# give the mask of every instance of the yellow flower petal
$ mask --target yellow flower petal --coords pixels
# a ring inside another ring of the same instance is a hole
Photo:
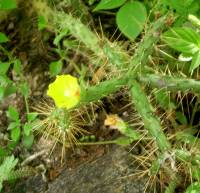
[[[69,109],[75,106],[79,103],[80,99],[80,94],[81,90],[79,85],[78,82],[77,78],[70,75],[58,75],[57,77],[56,75],[56,80],[52,83],[50,84],[48,88],[47,95],[53,98],[55,103],[58,108],[65,108]]]

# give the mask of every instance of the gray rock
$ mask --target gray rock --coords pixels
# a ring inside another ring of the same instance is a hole
[[[49,187],[47,193],[144,193],[144,187],[147,179],[137,179],[133,177],[126,177],[126,176],[134,173],[137,166],[133,166],[133,160],[131,155],[124,149],[120,147],[114,147],[110,152],[94,161],[93,162],[80,165],[78,168],[70,170],[64,170],[61,174],[53,183],[49,184]]]
[[[107,154],[98,158],[92,162],[88,163],[84,163],[74,169],[64,169],[58,177],[53,182],[49,183],[45,191],[44,190],[44,184],[42,185],[40,181],[37,181],[38,184],[36,184],[38,190],[32,190],[27,185],[23,186],[27,188],[26,192],[43,193],[144,193],[144,189],[147,179],[138,179],[135,177],[127,177],[132,174],[136,171],[137,165],[133,164],[133,157],[123,148],[118,146],[114,146]],[[145,193],[150,193],[149,189]],[[32,186],[34,183],[32,181]],[[25,191],[20,191],[22,193]]]

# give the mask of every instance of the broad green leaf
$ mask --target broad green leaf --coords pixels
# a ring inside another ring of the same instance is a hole
[[[7,74],[0,74],[0,83],[1,85],[5,85],[5,86],[9,84],[12,84],[12,80],[9,79],[6,75]]]
[[[177,28],[172,28],[172,29],[168,31],[163,34],[162,39],[171,47],[176,50],[181,52],[185,54],[194,54],[200,50],[200,36],[197,32],[190,28],[182,27],[175,27]]]
[[[28,122],[34,121],[38,115],[38,113],[34,112],[30,112],[32,113],[28,113],[27,116]]]
[[[20,126],[20,125],[19,121],[15,122],[11,122],[8,126],[7,130],[11,130],[15,128]]]
[[[0,87],[0,102],[2,100],[4,96],[5,88],[1,86]]]
[[[30,123],[25,123],[23,127],[24,134],[27,136],[29,136],[32,129],[32,124]]]
[[[24,97],[27,98],[29,95],[29,86],[28,82],[25,82],[19,86],[19,90]]]
[[[9,41],[9,39],[4,33],[0,32],[0,43],[4,43]]]
[[[15,72],[15,73],[20,74],[20,73],[22,69],[22,65],[20,60],[18,59],[17,58],[14,62],[14,64],[13,68]]]
[[[0,75],[6,74],[10,66],[10,63],[6,62],[0,62]]]
[[[5,89],[4,96],[5,97],[9,96],[17,91],[17,87],[11,84],[12,85],[8,84],[10,85],[7,85]]]
[[[46,21],[44,16],[40,15],[38,17],[38,29],[41,30],[45,29],[47,26],[47,21]]]
[[[5,10],[7,10],[17,8],[17,5],[16,0],[0,0],[0,9]]]
[[[25,134],[23,137],[22,142],[25,148],[26,147],[28,149],[30,149],[34,141],[34,136],[31,132],[31,134],[27,136]]]
[[[199,193],[200,191],[200,184],[197,182],[192,183],[188,188],[187,187],[186,193]]]
[[[16,108],[12,106],[9,106],[7,113],[7,117],[11,119],[11,120],[18,121],[19,119],[19,114]]]
[[[191,72],[198,67],[199,67],[200,63],[200,49],[199,51],[195,53],[192,59],[192,62],[190,66],[189,72]]]
[[[53,76],[55,76],[61,72],[63,64],[61,60],[53,62],[50,63],[50,74]]]
[[[135,40],[136,37],[140,34],[144,27],[147,17],[147,12],[145,7],[142,3],[137,1],[132,1],[134,2],[128,2],[120,8],[120,9],[117,13],[116,20],[118,27],[123,34],[127,36],[130,40]]]
[[[169,6],[173,9],[175,9],[178,13],[183,14],[188,11],[188,7],[192,4],[194,0],[164,0],[164,3]]]
[[[19,127],[17,127],[11,130],[11,139],[16,142],[20,139],[20,134],[21,132]]]
[[[125,3],[127,1],[125,0],[101,0],[100,2],[93,11],[104,10],[113,9],[119,7]]]

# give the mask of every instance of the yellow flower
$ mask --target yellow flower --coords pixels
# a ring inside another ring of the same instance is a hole
[[[80,99],[80,94],[81,90],[77,80],[78,79],[70,75],[58,75],[57,77],[56,75],[56,80],[52,83],[50,84],[48,88],[47,95],[53,98],[55,103],[58,108],[65,108],[69,109],[75,106],[79,103]]]

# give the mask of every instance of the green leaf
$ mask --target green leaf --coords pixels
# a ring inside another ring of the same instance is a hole
[[[54,45],[58,46],[59,44],[59,43],[63,37],[69,34],[69,30],[67,29],[65,29],[62,31],[57,35],[56,36],[53,42]]]
[[[15,128],[20,126],[20,125],[19,121],[15,122],[11,122],[8,127],[7,130],[11,130]]]
[[[179,14],[186,14],[184,13],[188,11],[188,7],[191,5],[194,0],[164,0],[165,4],[166,4],[171,7],[171,8],[176,10]]]
[[[40,15],[38,17],[38,29],[41,30],[45,29],[47,26],[47,22],[44,16]]]
[[[128,2],[120,8],[120,9],[117,13],[116,20],[118,27],[123,34],[127,36],[130,40],[135,40],[136,37],[140,34],[144,27],[147,17],[147,12],[145,7],[142,3],[137,1],[132,1],[134,2]]]
[[[19,127],[17,127],[11,130],[11,139],[15,142],[17,142],[20,138],[20,134],[21,132]]]
[[[192,62],[190,66],[189,72],[191,72],[198,67],[199,67],[200,63],[200,50],[194,54],[192,60]]]
[[[29,86],[28,82],[25,82],[19,86],[19,90],[24,97],[27,98],[28,98],[29,94]]]
[[[1,75],[0,73],[0,84],[3,85],[12,84],[12,81],[4,74]]]
[[[134,140],[132,138],[128,137],[120,137],[116,139],[115,142],[116,144],[124,146],[130,145]]]
[[[53,76],[55,76],[61,72],[63,65],[62,61],[60,59],[59,61],[51,62],[50,65],[50,74]]]
[[[182,131],[184,132],[177,132],[176,135],[176,139],[188,144],[195,144],[199,142],[199,139],[198,138],[194,136],[194,133],[192,134],[188,132]]]
[[[1,147],[0,148],[0,157],[6,157],[4,156],[8,155],[7,151]]]
[[[15,159],[13,155],[12,156],[6,157],[6,158],[0,166],[0,191],[1,191],[3,186],[3,182],[8,179],[8,177],[13,170],[16,165],[18,161],[18,159]]]
[[[17,91],[17,87],[13,85],[7,85],[5,89],[4,96],[5,97],[9,96]]]
[[[34,136],[31,132],[31,134],[27,136],[25,135],[24,135],[22,140],[23,146],[27,148],[28,149],[30,149],[34,141]]]
[[[27,116],[28,122],[31,122],[35,120],[38,115],[38,113],[34,112],[30,112],[32,113],[28,113]]]
[[[93,11],[104,10],[113,9],[119,7],[125,3],[127,1],[125,0],[101,0],[100,2]]]
[[[0,0],[0,9],[5,10],[7,10],[17,8],[17,5],[16,0]]]
[[[200,184],[197,182],[192,183],[188,188],[187,187],[186,193],[199,193],[200,191]]]
[[[96,0],[88,0],[88,3],[90,6],[94,4]]]
[[[19,114],[16,108],[12,106],[9,106],[7,113],[7,117],[11,119],[11,120],[18,121],[19,119]]]
[[[4,33],[0,32],[0,43],[4,43],[9,41],[9,39]]]
[[[4,97],[5,88],[1,86],[0,87],[0,102]]]
[[[6,62],[0,62],[0,75],[6,74],[10,66],[10,63]]]
[[[140,134],[136,131],[131,128],[127,127],[122,133],[126,136],[132,139],[133,141],[138,140],[141,138]]]
[[[178,111],[176,113],[176,118],[181,124],[186,125],[187,125],[187,119],[183,113]]]
[[[32,129],[32,124],[30,123],[25,123],[23,127],[24,134],[27,136],[31,134],[30,133]]]
[[[14,62],[14,64],[13,68],[15,72],[15,73],[20,74],[20,73],[22,69],[22,65],[20,60],[18,59],[17,58]]]
[[[198,181],[200,181],[200,168],[197,166],[192,166],[191,170],[192,168],[192,178]]]
[[[11,140],[10,140],[8,144],[7,143],[7,148],[9,152],[13,152],[13,151],[16,147],[18,144],[19,143]]]
[[[192,55],[199,51],[200,49],[200,36],[197,32],[190,28],[182,27],[175,27],[177,28],[172,28],[172,29],[164,33],[164,34],[162,37],[162,38],[168,45],[174,49],[183,53]]]

